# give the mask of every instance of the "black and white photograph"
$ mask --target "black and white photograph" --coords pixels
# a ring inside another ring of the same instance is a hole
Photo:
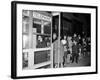
[[[23,10],[22,19],[23,17],[22,28],[23,32],[22,34],[23,40],[22,38],[23,46],[23,50],[22,54],[23,60],[23,69],[40,69],[45,68],[43,69],[50,68],[57,68],[72,67],[87,66],[91,66],[91,28],[90,22],[91,24],[90,14],[78,13],[57,12],[39,11],[35,11]],[[28,50],[30,49],[34,49],[34,51],[33,53],[29,53]],[[61,25],[59,27],[59,15],[61,15],[60,22]],[[53,17],[53,22],[52,20]],[[51,61],[53,62],[50,62]]]
[[[14,33],[16,34],[16,43],[16,48],[14,52],[13,50],[12,56],[14,56],[13,60],[15,60],[14,67],[12,72],[15,72],[13,76],[14,78],[18,77],[22,77],[35,76],[43,76],[48,75],[46,76],[52,75],[69,74],[74,75],[72,74],[91,73],[93,72],[96,73],[96,54],[97,56],[96,47],[96,7],[94,6],[72,6],[56,4],[48,5],[40,3],[32,3],[28,4],[27,2],[25,3],[15,2],[13,3],[12,3],[16,10],[16,12],[13,7],[13,11],[15,11],[13,21],[16,17],[16,20],[11,22],[15,23],[12,27],[16,26],[16,29]],[[15,54],[16,56],[13,55]]]

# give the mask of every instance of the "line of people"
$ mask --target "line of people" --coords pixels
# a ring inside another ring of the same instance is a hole
[[[90,42],[90,37],[81,37],[79,34],[77,37],[77,34],[75,34],[72,36],[68,36],[64,35],[63,39],[61,39],[60,44],[60,50],[58,46],[58,41],[56,33],[53,34],[53,39],[55,39],[55,41],[53,43],[53,50],[54,56],[53,54],[54,58],[53,56],[54,62],[53,60],[54,66],[54,68],[57,68],[58,66],[63,67],[67,64],[74,63],[75,61],[78,65],[79,60],[83,57],[82,56],[90,55],[90,47],[91,43],[90,45],[91,40]]]

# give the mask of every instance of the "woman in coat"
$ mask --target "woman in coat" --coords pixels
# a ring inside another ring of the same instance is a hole
[[[53,60],[54,66],[55,68],[59,67],[63,67],[63,63],[64,51],[64,47],[61,41],[59,43],[59,39],[58,41],[57,36],[55,32],[53,35],[54,42],[53,43]]]

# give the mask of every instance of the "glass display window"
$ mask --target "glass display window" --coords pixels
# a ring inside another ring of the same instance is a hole
[[[22,54],[23,58],[23,69],[28,68],[26,69],[31,69],[36,68],[34,69],[41,68],[47,68],[51,66],[51,61],[50,63],[51,55],[51,39],[52,41],[51,36],[51,17],[48,16],[46,12],[42,12],[38,11],[40,12],[33,11],[23,10],[23,22],[22,27],[23,25],[22,30],[23,34],[22,39],[23,37],[22,43],[23,41],[23,54],[22,52],[23,56]]]

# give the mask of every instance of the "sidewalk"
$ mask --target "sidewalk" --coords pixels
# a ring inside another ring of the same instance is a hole
[[[90,56],[82,56],[82,57],[77,64],[76,62],[73,63],[69,63],[65,64],[64,68],[65,67],[77,67],[86,66],[90,66],[91,64],[91,60]]]

